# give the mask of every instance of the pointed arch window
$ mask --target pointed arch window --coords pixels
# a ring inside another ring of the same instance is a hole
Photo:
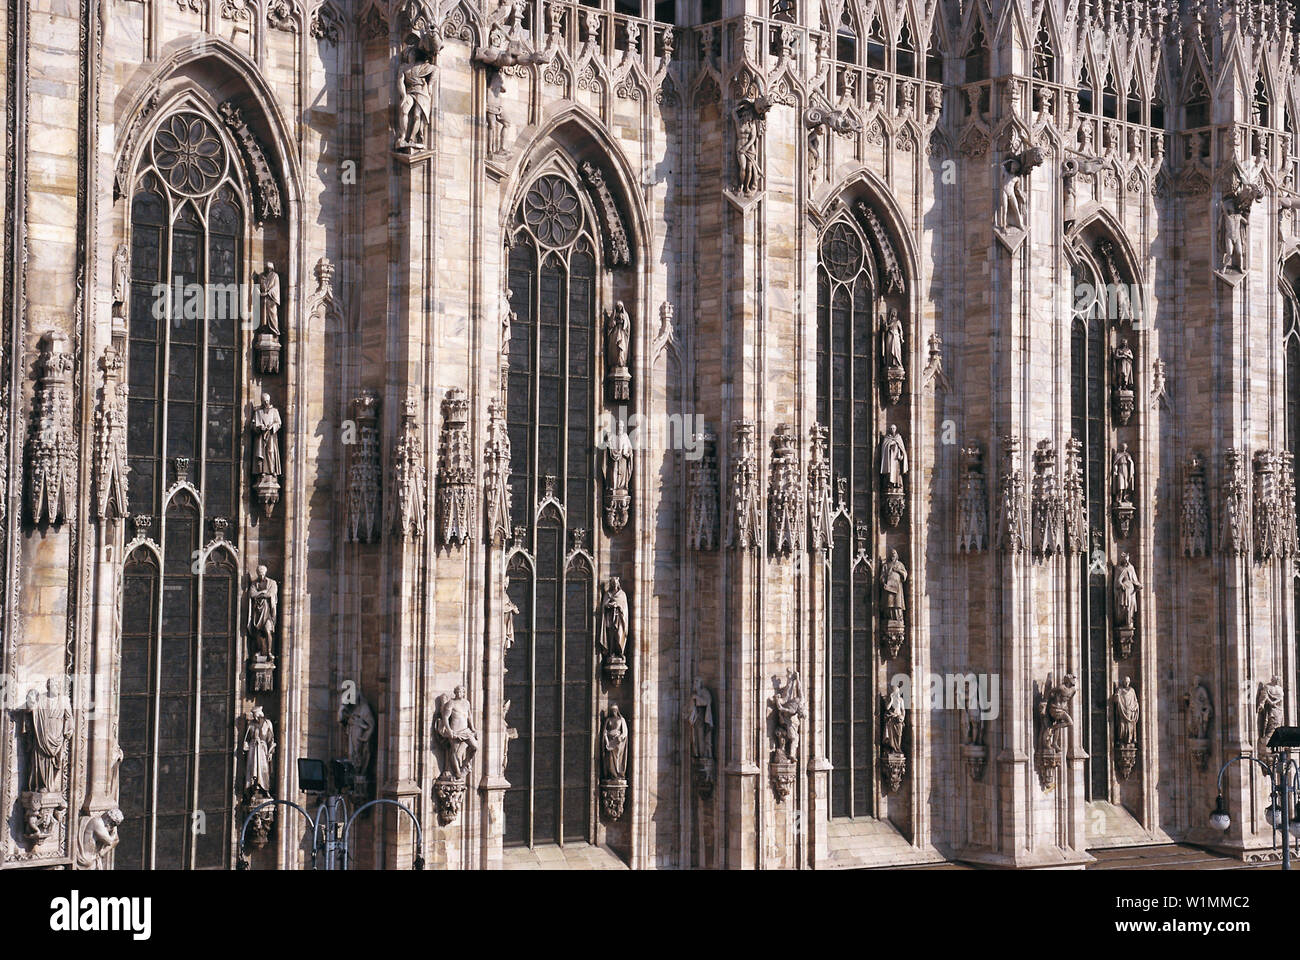
[[[823,232],[819,247],[818,286],[817,419],[827,430],[827,448],[835,489],[835,508],[825,594],[827,645],[828,754],[832,763],[830,808],[832,817],[864,817],[876,814],[875,768],[875,594],[870,567],[858,549],[859,542],[868,543],[874,526],[875,354],[874,319],[875,285],[870,247],[857,222],[842,215]]]
[[[1118,119],[1118,95],[1113,70],[1108,68],[1103,86],[1102,109],[1103,116],[1107,119]]]
[[[1055,82],[1055,59],[1050,32],[1045,22],[1040,27],[1036,36],[1033,51],[1033,75],[1035,79],[1048,82]]]
[[[849,8],[850,4],[846,3],[842,9],[840,20],[836,30],[835,47],[836,60],[842,63],[856,65],[858,53],[858,31]]]
[[[1142,120],[1142,100],[1136,78],[1130,81],[1126,103],[1126,119],[1129,124],[1140,124]]]
[[[1077,88],[1077,94],[1080,112],[1090,114],[1094,113],[1094,94],[1090,71],[1086,60],[1081,64]]]
[[[1204,78],[1198,70],[1195,74],[1189,87],[1185,106],[1186,120],[1186,128],[1193,129],[1208,126],[1210,122],[1210,100],[1208,90]]]
[[[516,608],[514,642],[506,654],[505,698],[511,703],[506,720],[519,734],[509,751],[505,776],[511,785],[505,795],[505,841],[513,846],[588,841],[592,835],[595,570],[582,544],[596,525],[595,450],[598,245],[590,211],[570,176],[547,172],[532,182],[515,214],[507,263],[512,312],[506,420],[512,447],[512,524],[522,534],[508,572],[508,595]]]
[[[241,393],[239,327],[247,214],[232,150],[213,120],[184,109],[162,120],[146,150],[134,182],[130,212],[131,286],[128,325],[128,498],[138,544],[125,561],[122,613],[119,804],[124,815],[115,856],[117,868],[225,868],[233,845],[234,731],[237,686],[238,578],[233,545],[224,542],[224,530],[238,531]],[[194,810],[204,813],[204,831],[193,828]]]
[[[905,19],[901,28],[895,52],[896,70],[901,76],[920,76],[917,72],[918,64],[912,32],[908,21]]]
[[[1257,77],[1254,88],[1251,119],[1254,124],[1266,127],[1270,125],[1271,111],[1269,93],[1262,74]]]
[[[925,66],[927,82],[942,83],[944,78],[943,73],[943,53],[938,32],[935,28],[931,34],[930,40],[926,51]]]
[[[965,56],[965,79],[968,83],[987,79],[989,75],[989,54],[981,24],[977,24],[970,39]]]
[[[887,46],[883,28],[878,14],[871,19],[867,39],[867,68],[882,72],[887,69]]]

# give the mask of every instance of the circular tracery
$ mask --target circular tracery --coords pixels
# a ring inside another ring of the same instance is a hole
[[[854,279],[862,267],[863,253],[860,237],[846,224],[840,220],[830,227],[822,241],[822,262],[834,280],[846,283]]]
[[[152,146],[154,164],[171,189],[178,193],[190,196],[201,196],[207,194],[221,181],[226,169],[227,157],[219,136],[211,123],[196,114],[178,114],[165,121],[155,133]]]
[[[575,190],[569,183],[559,176],[549,175],[538,179],[528,190],[523,203],[523,220],[540,243],[553,247],[563,247],[571,243],[577,235],[582,225],[582,213],[580,201]]]

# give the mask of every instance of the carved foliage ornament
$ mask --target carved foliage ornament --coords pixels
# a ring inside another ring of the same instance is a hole
[[[510,515],[512,504],[512,493],[510,485],[511,449],[505,418],[505,405],[502,400],[494,398],[488,404],[488,437],[485,447],[485,490],[487,535],[490,542],[499,546],[509,537]]]
[[[1234,448],[1224,452],[1224,475],[1222,483],[1222,495],[1220,548],[1224,553],[1238,556],[1245,555],[1249,549],[1250,534],[1248,492],[1242,453]]]
[[[124,364],[121,356],[114,347],[108,347],[100,361],[103,372],[103,386],[99,408],[96,413],[96,495],[95,504],[96,516],[102,519],[123,519],[127,514],[126,474],[127,468],[126,445],[126,388],[121,382]]]
[[[422,537],[425,527],[426,478],[423,449],[417,417],[418,405],[413,396],[404,401],[402,420],[393,453],[393,473],[392,494],[389,499],[392,529],[404,539]]]
[[[378,394],[372,390],[365,390],[353,401],[355,432],[351,449],[347,497],[347,538],[350,542],[373,543],[379,540],[380,500],[381,496],[378,425]]]
[[[957,547],[958,551],[974,552],[986,549],[988,540],[988,505],[983,450],[977,441],[969,440],[961,452],[964,468],[958,498],[958,518]]]
[[[999,502],[998,528],[999,546],[1006,553],[1017,555],[1025,552],[1027,541],[1023,476],[1018,463],[1020,440],[1015,436],[1004,436],[1002,440],[1003,448],[1003,471],[1001,477],[1001,490]]]
[[[1180,533],[1183,555],[1190,557],[1204,557],[1209,555],[1209,507],[1204,458],[1198,453],[1194,453],[1189,459],[1184,469],[1183,493],[1180,520]]]
[[[280,189],[260,142],[231,100],[220,104],[218,111],[223,121],[239,143],[250,181],[254,186],[255,214],[258,224],[281,217],[282,205]]]
[[[1055,446],[1049,438],[1038,443],[1034,456],[1035,469],[1032,506],[1033,555],[1039,558],[1048,558],[1064,553],[1065,546],[1063,541],[1064,519],[1064,503],[1056,470],[1057,459]]]
[[[469,424],[469,401],[463,389],[453,387],[447,393],[442,405],[443,426],[440,444],[438,467],[438,519],[439,541],[443,547],[462,546],[472,540],[472,521],[475,503],[475,474]]]
[[[808,470],[808,521],[812,547],[819,550],[829,550],[831,543],[833,510],[831,488],[831,466],[827,451],[828,429],[815,423],[810,429],[810,458]]]
[[[701,453],[700,457],[689,465],[689,477],[688,542],[693,549],[702,551],[716,549],[718,539],[719,507],[718,470],[716,456],[716,435],[707,431],[694,437],[694,442]]]
[[[75,358],[67,351],[65,334],[50,330],[41,338],[36,366],[36,385],[32,408],[31,431],[27,442],[26,457],[29,476],[29,512],[31,523],[58,525],[75,507],[77,464],[77,440],[72,421],[72,386]]]
[[[780,557],[788,557],[800,548],[803,517],[802,490],[797,438],[788,424],[780,424],[772,437],[768,495],[769,519],[773,555]]]
[[[762,544],[762,512],[755,438],[756,425],[753,420],[741,419],[733,422],[731,465],[731,489],[732,501],[730,517],[731,525],[729,544],[736,549],[758,551]]]
[[[607,264],[612,267],[627,266],[631,264],[631,253],[626,228],[611,192],[600,169],[588,161],[584,161],[581,166],[583,178],[596,199],[597,208],[600,214],[606,240]]]

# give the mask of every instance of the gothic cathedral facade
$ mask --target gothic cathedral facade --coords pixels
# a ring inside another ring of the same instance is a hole
[[[1085,866],[1098,848],[1184,841],[1254,860],[1275,856],[1252,763],[1222,774],[1228,831],[1207,828],[1221,764],[1258,754],[1296,711],[1296,449],[1300,439],[1300,21],[1280,0],[10,0],[1,44],[5,174],[0,349],[0,805],[6,817],[0,868],[308,868],[313,856],[303,809],[334,805],[347,814],[352,868],[834,868],[959,862],[1008,867]]]

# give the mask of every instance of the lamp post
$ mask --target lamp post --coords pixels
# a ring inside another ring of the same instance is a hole
[[[1232,823],[1221,787],[1223,775],[1231,764],[1241,761],[1249,761],[1258,765],[1270,782],[1270,802],[1264,812],[1275,834],[1280,830],[1282,836],[1283,858],[1282,870],[1291,870],[1291,836],[1300,837],[1300,800],[1296,801],[1295,820],[1292,819],[1292,794],[1300,796],[1300,769],[1288,751],[1300,748],[1300,727],[1278,727],[1271,736],[1267,745],[1273,752],[1273,766],[1254,756],[1240,755],[1228,759],[1222,766],[1218,774],[1216,804],[1209,818],[1209,825],[1225,833]]]
[[[318,807],[314,818],[301,806],[291,801],[273,798],[259,804],[250,810],[240,831],[237,870],[249,870],[251,865],[243,850],[247,830],[257,813],[265,808],[280,805],[288,806],[300,813],[312,828],[311,869],[317,869],[318,852],[324,847],[324,870],[348,869],[349,860],[349,842],[351,826],[359,814],[376,804],[391,804],[403,810],[414,822],[416,834],[416,855],[411,869],[420,870],[424,868],[422,831],[417,817],[407,806],[393,799],[383,798],[370,801],[349,815],[345,796],[337,792],[324,798]],[[326,788],[325,767],[322,761],[299,758],[298,763],[299,785],[305,793],[324,793]]]

